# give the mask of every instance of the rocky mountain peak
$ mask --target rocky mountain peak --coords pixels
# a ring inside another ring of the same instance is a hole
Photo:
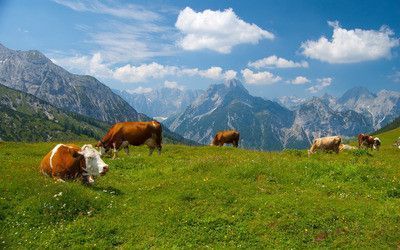
[[[343,94],[338,100],[339,103],[344,103],[348,102],[352,100],[356,101],[362,98],[374,98],[377,96],[373,93],[371,93],[368,89],[364,87],[359,86],[350,89]]]

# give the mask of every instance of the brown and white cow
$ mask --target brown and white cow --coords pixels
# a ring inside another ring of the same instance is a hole
[[[341,137],[339,136],[332,136],[328,137],[324,137],[315,139],[311,147],[308,151],[308,156],[309,156],[314,153],[318,150],[329,151],[333,151],[337,153],[338,155],[339,151],[339,147],[341,143]]]
[[[63,181],[69,179],[73,179],[82,177],[82,181],[87,184],[90,184],[94,182],[93,176],[103,175],[109,170],[108,166],[100,157],[100,153],[89,144],[82,146],[81,148],[76,145],[70,144],[67,145],[63,144],[59,144],[43,157],[40,165],[40,169],[42,173],[51,177],[58,181]]]
[[[238,131],[232,130],[228,130],[226,131],[221,131],[216,134],[211,144],[209,145],[216,146],[222,146],[226,143],[232,143],[234,147],[238,147],[238,145],[240,134]]]
[[[367,134],[362,134],[362,133],[358,135],[358,144],[359,148],[366,147],[364,148],[369,148],[372,150],[374,149],[379,150],[381,143],[380,139],[377,137],[375,137],[375,138]]]
[[[112,126],[104,137],[100,140],[96,146],[100,148],[101,155],[109,153],[112,148],[113,152],[113,160],[117,155],[118,151],[124,147],[125,152],[129,155],[129,145],[137,146],[145,144],[149,147],[149,155],[151,155],[156,147],[158,150],[158,154],[161,155],[162,144],[161,146],[162,138],[162,128],[160,123],[156,121],[152,121],[148,122],[125,122],[117,123]]]

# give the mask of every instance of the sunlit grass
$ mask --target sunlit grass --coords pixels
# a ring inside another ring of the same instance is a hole
[[[56,143],[0,143],[0,248],[85,247],[109,248],[114,246],[127,248],[174,247],[251,247],[255,248],[268,247],[295,248],[313,247],[396,248],[400,240],[400,175],[399,150],[391,147],[392,141],[400,134],[400,130],[380,135],[383,145],[380,152],[352,151],[339,154],[319,153],[308,158],[305,150],[292,150],[270,153],[231,148],[203,147],[191,147],[176,145],[164,145],[162,155],[149,157],[147,147],[132,147],[130,157],[121,152],[116,160],[104,159],[110,166],[110,173],[96,180],[94,187],[85,187],[78,181],[59,183],[39,174],[38,166],[41,159]]]

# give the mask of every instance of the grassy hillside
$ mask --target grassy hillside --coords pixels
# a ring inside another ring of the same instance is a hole
[[[50,178],[39,175],[38,167],[41,157],[53,147],[56,143],[0,143],[0,248],[48,248],[85,247],[108,248],[112,247],[161,248],[186,247],[301,248],[309,247],[396,248],[400,243],[400,174],[399,151],[389,145],[400,134],[398,130],[380,135],[383,143],[382,151],[369,153],[364,151],[345,152],[338,155],[319,153],[308,159],[305,151],[293,150],[275,153],[251,151],[229,147],[192,147],[176,145],[165,145],[162,156],[148,157],[146,147],[135,147],[131,149],[132,155],[127,157],[123,152],[117,160],[105,159],[110,165],[110,173],[99,179],[93,187],[85,187],[78,182],[54,183]]]
[[[0,84],[0,139],[7,141],[48,141],[71,140],[82,140],[94,138],[100,138],[106,131],[108,124],[98,121],[94,119],[59,109],[46,102],[41,100],[34,96],[26,93],[9,88]]]

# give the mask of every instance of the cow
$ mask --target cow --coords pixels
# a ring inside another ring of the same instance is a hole
[[[329,136],[331,137],[326,137],[318,138],[313,141],[313,143],[308,151],[308,156],[309,156],[314,153],[318,150],[329,151],[333,151],[337,153],[338,155],[339,151],[339,147],[341,143],[341,139],[342,140],[340,136]]]
[[[340,144],[339,147],[339,151],[349,150],[353,150],[357,148],[355,147],[350,145],[344,144]]]
[[[359,148],[365,147],[365,148],[373,150],[374,149],[379,150],[381,143],[380,139],[377,137],[375,137],[375,138],[367,134],[359,134],[358,137],[358,144]]]
[[[374,138],[373,149],[374,149],[379,151],[381,144],[381,140],[377,137]]]
[[[104,137],[97,143],[96,147],[100,148],[101,155],[108,154],[112,148],[113,152],[113,159],[115,159],[119,150],[123,148],[128,156],[129,154],[129,145],[137,146],[145,144],[149,147],[149,155],[151,155],[156,147],[158,150],[158,154],[161,155],[162,144],[161,146],[162,138],[162,128],[160,123],[156,121],[151,121],[147,122],[125,122],[117,123],[112,126]]]
[[[81,147],[73,144],[58,144],[49,152],[43,158],[40,165],[40,171],[44,174],[51,177],[56,181],[63,182],[68,179],[74,179],[82,177],[83,183],[88,184],[94,183],[94,176],[105,175],[109,168],[107,164],[100,158],[100,154],[92,145],[88,144]]]
[[[358,147],[361,148],[364,146],[364,147],[372,149],[374,144],[374,137],[371,136],[367,134],[362,134],[361,132],[358,136]]]
[[[214,146],[222,146],[226,143],[232,143],[234,147],[238,147],[238,145],[240,134],[238,131],[232,130],[228,130],[226,131],[221,131],[216,134],[211,144],[209,145]]]

